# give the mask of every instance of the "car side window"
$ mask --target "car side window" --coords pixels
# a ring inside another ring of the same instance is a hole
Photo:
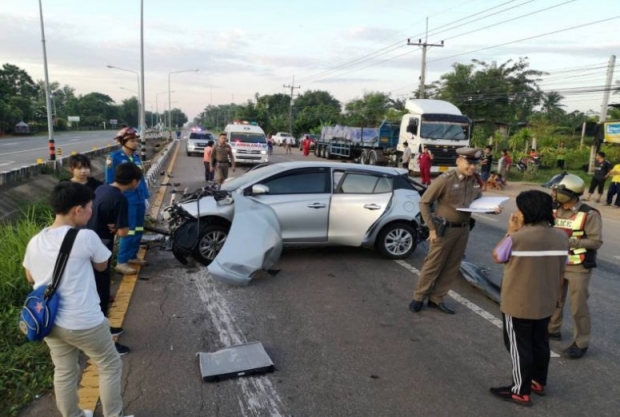
[[[261,181],[260,184],[266,185],[269,189],[269,195],[296,194],[320,194],[332,192],[328,189],[329,171],[313,171],[311,172],[299,172],[282,175]]]
[[[382,177],[378,177],[373,175],[369,175],[353,173],[347,173],[339,188],[339,193],[350,194],[363,194],[384,193],[392,192],[392,181],[390,178]]]

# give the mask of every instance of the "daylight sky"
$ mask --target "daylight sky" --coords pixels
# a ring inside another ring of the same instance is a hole
[[[172,75],[173,107],[179,107],[193,119],[207,104],[242,103],[255,95],[287,92],[281,85],[291,83],[293,75],[302,92],[314,89],[328,90],[342,102],[359,97],[366,91],[386,91],[399,98],[418,85],[421,53],[417,46],[406,46],[406,38],[419,39],[424,32],[426,16],[429,20],[429,42],[445,41],[445,47],[429,49],[427,81],[435,80],[455,62],[467,63],[472,59],[501,62],[528,56],[532,68],[550,72],[542,89],[566,91],[566,110],[599,111],[603,93],[571,94],[570,87],[604,86],[607,63],[611,54],[620,54],[620,0],[295,0],[235,0],[219,1],[197,0],[144,0],[146,110],[156,110],[156,93],[168,91],[168,72],[199,68],[199,72]],[[73,86],[78,94],[98,91],[109,95],[118,102],[134,94],[121,88],[137,90],[136,75],[106,68],[111,65],[136,71],[140,70],[140,0],[43,0],[50,80]],[[8,62],[26,69],[35,80],[44,78],[38,4],[37,0],[0,0],[0,64]],[[614,17],[618,19],[517,43],[513,41]],[[159,94],[159,111],[167,104],[167,94]],[[620,56],[614,79],[620,79]],[[510,19],[515,20],[483,29]],[[611,101],[620,101],[617,94]],[[548,11],[539,11],[557,5]]]

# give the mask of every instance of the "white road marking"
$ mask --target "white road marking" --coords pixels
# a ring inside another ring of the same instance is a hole
[[[16,161],[9,161],[5,162],[1,162],[0,164],[0,168],[2,166],[10,165],[14,163]]]
[[[503,326],[502,320],[496,317],[492,314],[477,305],[454,291],[450,290],[447,294],[456,301],[463,305],[495,326],[501,330]],[[403,260],[396,260],[395,262],[406,269],[415,274],[419,276],[420,272],[419,270]],[[552,351],[550,357],[560,357],[560,355]]]
[[[207,309],[212,323],[217,332],[220,343],[224,346],[230,346],[247,342],[241,330],[236,324],[227,300],[219,292],[216,284],[208,272],[207,268],[200,268],[200,272],[192,276],[195,280],[199,295]],[[240,378],[235,381],[244,394],[238,398],[242,416],[247,417],[270,416],[283,417],[284,413],[281,410],[283,403],[275,387],[267,376],[256,376],[249,378]]]
[[[619,259],[620,259],[620,256],[614,256],[614,258]]]

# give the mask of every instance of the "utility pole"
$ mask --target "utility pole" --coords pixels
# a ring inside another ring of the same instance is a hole
[[[290,98],[289,119],[289,134],[293,136],[292,122],[293,106],[294,90],[296,89],[300,89],[300,86],[295,86],[294,76],[293,76],[291,85],[283,85],[283,88],[290,88]]]
[[[56,160],[56,153],[53,126],[51,102],[51,94],[49,80],[45,38],[43,12],[41,0],[39,0],[41,34],[44,65],[45,89],[48,131],[48,138],[49,160],[54,161]]]
[[[146,151],[146,136],[145,103],[145,86],[144,53],[144,0],[141,0],[140,23],[140,55],[141,59],[140,80],[140,86],[139,90],[140,96],[139,100],[140,104],[139,121],[140,136],[141,158],[142,162],[147,160]]]
[[[604,124],[606,120],[613,78],[616,59],[616,55],[611,55],[609,61],[607,72],[605,87],[603,97],[599,119],[600,129],[604,129]],[[595,139],[595,140],[592,146],[591,151],[589,165],[589,173],[594,174],[595,157],[600,148],[600,143]]]
[[[421,47],[422,51],[422,57],[421,70],[419,92],[419,98],[423,99],[425,94],[426,68],[426,63],[427,49],[431,47],[444,47],[444,41],[442,40],[440,44],[428,44],[428,16],[426,19],[426,34],[424,43],[420,38],[417,43],[414,42],[412,43],[409,38],[407,41],[407,45],[413,45]]]

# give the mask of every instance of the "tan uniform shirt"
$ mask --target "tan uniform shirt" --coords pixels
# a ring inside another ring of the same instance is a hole
[[[223,163],[234,162],[234,158],[231,146],[227,144],[222,145],[217,144],[213,148],[211,155],[211,164],[214,165],[219,162],[219,163]]]
[[[516,318],[537,320],[551,317],[555,310],[557,302],[560,297],[560,289],[564,274],[568,253],[568,238],[564,232],[546,225],[526,225],[517,232],[510,235],[512,242],[511,254],[505,266],[501,290],[501,301],[500,308],[503,313]]]
[[[585,236],[580,239],[572,239],[570,245],[571,248],[580,248],[597,250],[603,245],[602,234],[602,219],[599,212],[592,210],[587,214],[584,228],[585,232]],[[558,208],[556,212],[556,217],[562,219],[572,218],[583,203],[579,201],[572,210],[567,210],[561,207]],[[584,268],[582,264],[576,265],[567,265],[566,270],[568,272],[574,272],[589,273],[589,269]]]
[[[443,174],[433,181],[420,200],[420,208],[424,221],[430,230],[435,230],[435,226],[432,220],[431,208],[433,203],[437,202],[437,206],[435,212],[436,216],[451,222],[464,222],[469,221],[471,214],[466,212],[462,212],[455,210],[458,208],[468,207],[475,199],[480,198],[482,194],[479,184],[474,176],[465,176],[454,169]]]

